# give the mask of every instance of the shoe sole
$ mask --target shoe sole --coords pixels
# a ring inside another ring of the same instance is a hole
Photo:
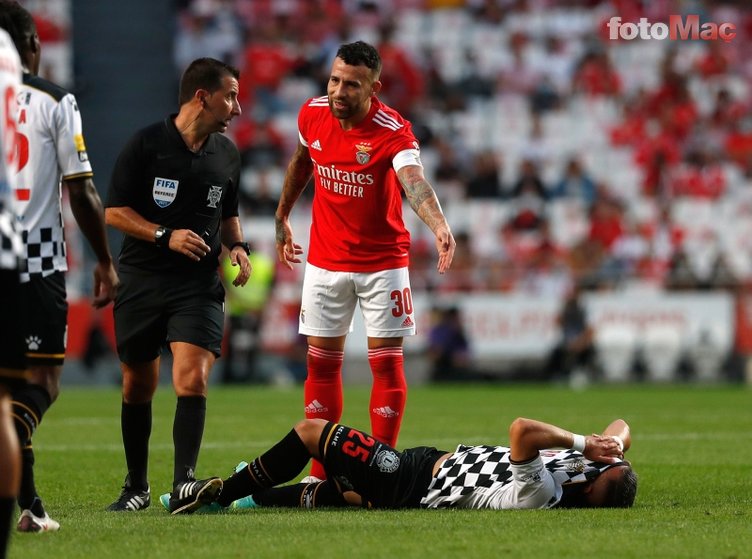
[[[207,482],[198,492],[193,502],[186,504],[171,512],[171,515],[184,514],[188,514],[193,512],[200,507],[213,501],[222,489],[223,482],[220,478],[216,478]]]

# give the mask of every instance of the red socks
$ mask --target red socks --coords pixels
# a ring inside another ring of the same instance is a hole
[[[335,351],[309,346],[307,356],[307,378],[304,384],[305,412],[305,417],[309,419],[320,418],[335,422],[340,421],[343,407],[342,375],[343,351]],[[310,475],[322,479],[327,479],[323,466],[317,461],[313,459]]]
[[[396,446],[397,440],[406,402],[407,386],[405,381],[403,351],[401,347],[386,347],[368,350],[368,358],[373,376],[373,382],[369,409],[371,421],[371,434],[377,439],[391,446]],[[309,346],[307,357],[308,375],[304,385],[305,409],[305,418],[320,418],[337,423],[341,418],[343,406],[342,367],[344,352],[328,350]],[[309,474],[323,480],[327,478],[323,466],[314,460]]]
[[[373,376],[373,383],[369,408],[371,421],[371,434],[377,439],[395,448],[406,403],[407,387],[404,374],[404,363],[402,347],[384,347],[368,350],[368,358]]]

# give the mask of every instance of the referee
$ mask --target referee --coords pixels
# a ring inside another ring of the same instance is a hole
[[[223,244],[228,250],[232,264],[240,269],[232,284],[245,285],[251,273],[248,244],[244,242],[238,212],[239,152],[233,143],[223,135],[230,121],[242,112],[237,99],[239,70],[217,60],[203,57],[192,62],[182,76],[179,94],[179,112],[136,133],[124,147],[114,167],[105,213],[106,222],[125,234],[119,258],[121,285],[114,307],[117,346],[123,376],[121,426],[128,473],[120,497],[107,508],[114,511],[136,511],[150,506],[150,490],[147,477],[148,445],[152,421],[152,399],[158,384],[161,347],[168,342],[173,358],[172,378],[177,400],[173,427],[174,469],[170,511],[176,513],[219,490],[222,481],[217,478],[196,481],[194,475],[204,428],[208,377],[222,344],[224,316],[224,291],[218,275],[218,263]]]

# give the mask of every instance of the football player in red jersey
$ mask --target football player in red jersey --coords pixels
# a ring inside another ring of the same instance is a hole
[[[341,373],[346,335],[351,329],[356,302],[361,308],[368,338],[368,360],[374,377],[369,408],[373,436],[390,445],[395,446],[406,402],[406,386],[402,353],[403,336],[415,334],[415,319],[408,272],[410,236],[402,220],[402,191],[411,207],[435,235],[439,273],[443,274],[451,265],[456,244],[434,190],[424,176],[417,141],[407,120],[379,100],[381,60],[375,47],[360,41],[340,46],[333,64],[325,96],[309,99],[303,105],[298,115],[299,143],[288,167],[276,215],[276,244],[279,260],[290,268],[301,261],[302,247],[294,241],[289,217],[293,207],[312,175],[315,181],[310,240],[303,289],[298,331],[308,338],[307,377],[304,388],[306,417],[339,421],[343,405]],[[320,464],[314,463],[310,476],[322,479],[326,476]]]

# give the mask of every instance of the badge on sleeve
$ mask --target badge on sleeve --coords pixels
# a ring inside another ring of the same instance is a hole
[[[164,208],[170,205],[174,200],[177,194],[179,181],[160,177],[155,177],[152,192],[154,202],[161,208]]]

